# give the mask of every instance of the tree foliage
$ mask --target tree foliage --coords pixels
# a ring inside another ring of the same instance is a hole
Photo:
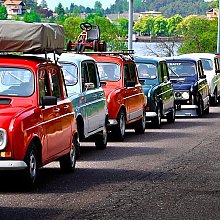
[[[40,15],[35,11],[37,10],[32,10],[29,12],[27,12],[24,14],[23,21],[28,22],[41,22],[41,20]]]
[[[8,15],[7,12],[6,7],[4,6],[0,6],[0,20],[6,20]]]
[[[178,29],[179,33],[183,35],[184,40],[182,44],[179,49],[179,53],[200,52],[216,52],[217,38],[217,19],[209,20],[204,16],[191,15],[183,19],[183,21],[179,24]]]

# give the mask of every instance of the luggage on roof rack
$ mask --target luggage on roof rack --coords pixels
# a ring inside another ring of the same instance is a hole
[[[44,53],[55,52],[59,54],[63,53],[64,46],[65,36],[63,27],[57,24],[49,23],[28,23],[20,21],[2,20],[0,22],[0,52],[13,52],[36,53]]]

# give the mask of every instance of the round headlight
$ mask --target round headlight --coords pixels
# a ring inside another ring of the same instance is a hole
[[[0,128],[0,150],[2,150],[6,147],[7,141],[7,133],[5,129]]]
[[[183,98],[185,99],[189,99],[189,93],[187,92],[183,92],[182,95]]]

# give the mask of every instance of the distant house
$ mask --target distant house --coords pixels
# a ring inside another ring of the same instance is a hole
[[[19,0],[6,0],[4,3],[4,4],[6,7],[9,18],[11,16],[21,15],[24,14],[25,10],[25,3],[24,5],[23,1]]]
[[[114,22],[116,19],[123,18],[129,19],[129,13],[127,12],[125,13],[111,14],[106,14],[106,18],[107,18],[111,21],[109,22]],[[133,19],[135,23],[137,21],[139,17],[139,13],[133,13]]]
[[[161,12],[153,11],[145,11],[147,12],[133,13],[133,21],[135,22],[141,17],[150,15],[155,17],[163,14]],[[106,17],[112,22],[114,22],[116,19],[123,18],[129,19],[129,13],[127,12],[125,13],[111,14],[107,14]]]
[[[211,8],[213,9],[208,10],[206,13],[208,19],[218,18],[219,10],[215,8]]]
[[[156,17],[162,15],[162,13],[157,11],[144,11],[146,12],[142,12],[138,13],[140,14],[140,17],[147,16],[152,16]]]

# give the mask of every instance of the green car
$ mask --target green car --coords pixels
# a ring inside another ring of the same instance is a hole
[[[173,123],[175,120],[175,111],[174,94],[174,90],[171,83],[169,79],[169,73],[166,61],[164,59],[156,57],[151,57],[143,56],[141,57],[135,57],[134,59],[136,63],[137,67],[139,80],[143,88],[145,94],[147,98],[146,115],[146,119],[151,121],[154,128],[160,128],[162,118],[166,118],[168,123]]]

